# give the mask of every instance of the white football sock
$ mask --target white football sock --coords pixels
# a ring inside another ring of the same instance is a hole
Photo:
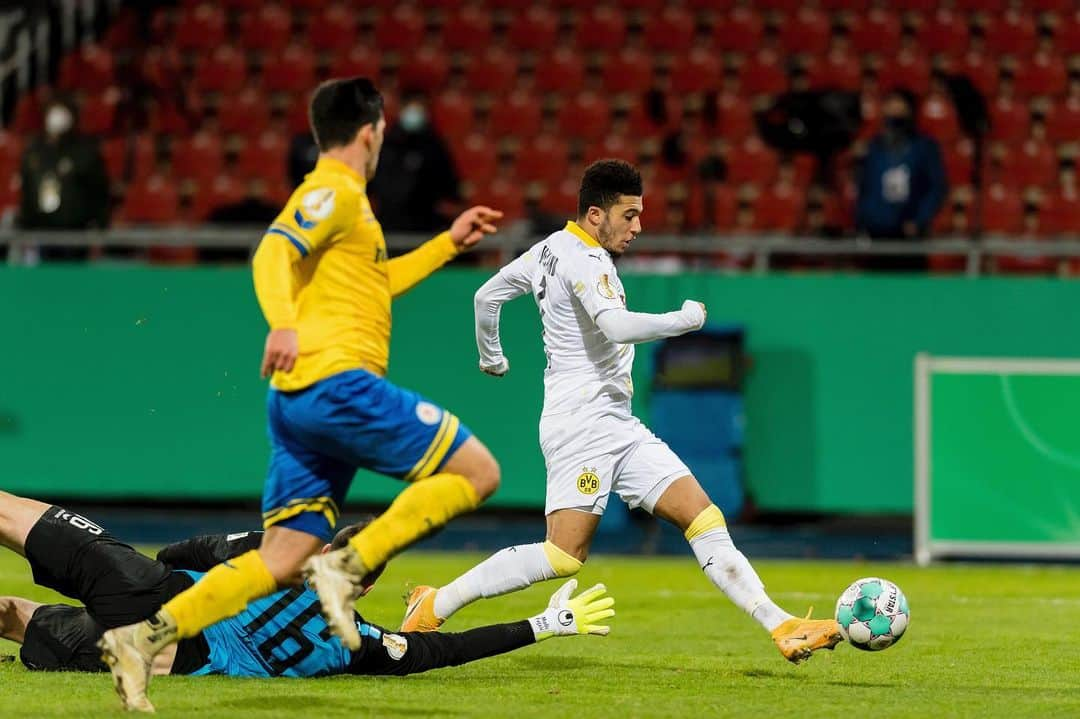
[[[450,583],[438,589],[434,602],[434,612],[439,619],[447,619],[465,606],[481,598],[490,598],[523,589],[537,582],[555,578],[557,574],[550,561],[542,543],[509,547],[499,551]]]
[[[703,569],[712,582],[727,595],[731,601],[750,615],[770,632],[792,616],[776,605],[766,593],[762,582],[746,558],[734,545],[727,530],[723,528],[714,528],[703,533],[688,542]]]

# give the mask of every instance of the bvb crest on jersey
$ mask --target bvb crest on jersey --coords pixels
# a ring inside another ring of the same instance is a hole
[[[583,494],[588,495],[592,495],[597,493],[600,487],[600,478],[595,474],[595,470],[583,468],[584,471],[579,476],[577,480],[577,488]]]
[[[611,286],[609,278],[607,274],[602,274],[598,282],[597,287],[598,292],[604,297],[610,299],[615,299],[616,293],[613,287]]]

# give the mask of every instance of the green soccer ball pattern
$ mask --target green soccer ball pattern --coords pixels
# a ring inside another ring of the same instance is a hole
[[[884,579],[872,577],[857,580],[844,591],[836,604],[836,620],[845,639],[853,646],[861,650],[876,651],[885,649],[897,642],[905,633],[910,619],[910,611],[906,597],[896,584]]]

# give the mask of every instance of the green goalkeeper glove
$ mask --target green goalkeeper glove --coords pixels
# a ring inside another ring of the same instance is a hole
[[[595,623],[614,616],[614,599],[606,594],[606,587],[602,584],[597,584],[586,590],[576,597],[571,596],[577,588],[577,579],[570,579],[552,595],[548,608],[542,613],[529,620],[537,642],[555,636],[569,636],[581,634],[608,635],[611,627]]]

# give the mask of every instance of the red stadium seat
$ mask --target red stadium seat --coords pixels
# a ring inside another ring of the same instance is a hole
[[[781,47],[788,53],[796,54],[823,55],[829,47],[831,30],[829,18],[824,12],[813,8],[803,6],[795,13],[781,21],[779,29],[779,38]]]
[[[616,53],[608,54],[605,59],[602,71],[602,80],[605,90],[614,93],[643,93],[649,90],[653,85],[653,70],[652,55],[639,49],[631,48],[625,48]]]
[[[453,51],[479,52],[491,44],[493,30],[490,11],[480,6],[469,4],[449,14],[441,30],[442,46],[448,50]]]
[[[238,91],[246,84],[247,70],[244,55],[233,47],[226,45],[217,48],[211,53],[199,56],[196,62],[194,82],[197,88],[204,91],[215,91],[225,93],[233,93]]]
[[[176,46],[183,50],[209,50],[224,43],[227,35],[226,18],[224,11],[219,7],[209,3],[204,3],[181,11],[180,17],[174,30],[174,41]]]
[[[1073,55],[1080,54],[1080,8],[1075,11],[1062,17],[1060,23],[1055,32],[1055,44],[1059,52],[1065,55]]]
[[[886,92],[899,88],[906,89],[920,96],[926,94],[929,88],[930,80],[930,66],[925,57],[913,51],[902,50],[895,58],[891,58],[883,64],[878,74],[878,83],[882,91]]]
[[[719,90],[723,77],[723,69],[720,58],[710,49],[695,46],[688,54],[678,56],[670,71],[671,90],[679,95],[702,92],[714,92]]]
[[[464,179],[472,183],[485,184],[494,179],[498,167],[497,148],[484,134],[474,133],[459,141],[450,143],[451,151],[457,168]]]
[[[777,11],[783,13],[795,13],[804,4],[798,0],[759,0],[754,4],[764,10]]]
[[[525,138],[535,137],[540,131],[542,124],[542,108],[539,100],[527,91],[519,90],[511,93],[504,98],[500,98],[492,105],[489,116],[489,131],[494,137],[511,136]]]
[[[24,146],[23,137],[18,134],[0,129],[0,176],[4,176],[16,172],[20,164]]]
[[[584,163],[589,164],[600,159],[620,159],[635,165],[638,160],[637,141],[624,134],[607,134],[600,141],[591,143],[586,146],[584,156]]]
[[[58,86],[66,90],[84,90],[94,92],[102,91],[114,84],[114,59],[111,51],[99,45],[89,44],[64,56],[60,66]]]
[[[860,54],[879,54],[883,56],[893,56],[899,51],[901,40],[902,26],[899,18],[891,11],[880,8],[874,8],[865,15],[856,16],[853,20],[850,29],[850,40],[853,51]]]
[[[1080,194],[1074,191],[1057,192],[1047,197],[1040,208],[1040,228],[1046,235],[1077,234],[1077,219],[1080,215]]]
[[[229,9],[241,11],[253,11],[258,9],[263,4],[263,0],[224,0],[223,5]]]
[[[966,76],[985,98],[993,97],[996,93],[998,81],[998,69],[993,59],[977,51],[969,51],[955,64],[955,71],[959,74]]]
[[[312,16],[308,24],[307,36],[308,42],[314,50],[321,52],[332,52],[337,59],[338,54],[353,50],[364,50],[357,43],[357,13],[349,6],[342,4],[335,4],[327,6]]]
[[[137,181],[154,174],[158,159],[158,141],[156,137],[147,133],[142,133],[134,137],[128,144],[127,151],[130,161],[125,161],[129,168],[129,172],[125,176]]]
[[[767,231],[795,232],[801,224],[805,200],[805,192],[791,183],[782,183],[770,187],[759,193],[752,203],[754,220],[753,229]]]
[[[129,7],[120,9],[106,30],[102,40],[103,46],[115,51],[137,46],[140,40],[139,17],[134,8]]]
[[[734,226],[738,206],[738,202],[735,190],[729,186],[719,185],[711,189],[711,201],[710,224],[715,231],[724,232],[730,231]]]
[[[578,190],[579,190],[577,179],[564,178],[562,181],[545,185],[544,190],[539,199],[538,206],[543,212],[566,217],[575,217],[577,213]]]
[[[1049,12],[1050,13],[1066,13],[1075,6],[1073,0],[1025,0],[1024,6],[1034,12],[1039,13]]]
[[[445,85],[450,73],[450,61],[446,54],[439,48],[433,45],[424,45],[405,55],[398,74],[398,82],[403,89],[421,90],[426,93],[433,93]]]
[[[1030,117],[1027,107],[1023,104],[1005,96],[999,96],[990,103],[989,111],[991,124],[990,135],[992,139],[1007,142],[1014,142],[1024,139],[1028,134]]]
[[[458,90],[448,90],[437,96],[432,104],[432,116],[433,124],[440,134],[447,138],[467,136],[472,130],[474,123],[474,116],[472,98]]]
[[[552,135],[544,134],[535,137],[523,144],[515,159],[515,174],[520,180],[528,182],[543,182],[549,185],[555,185],[567,177],[569,164],[569,146],[564,138]]]
[[[610,130],[611,122],[611,109],[605,96],[591,91],[585,91],[578,94],[559,109],[558,120],[560,131],[568,137],[593,141],[597,140]]]
[[[128,186],[121,210],[121,217],[127,222],[135,224],[163,224],[176,222],[179,218],[179,198],[177,190],[171,179],[159,173],[154,173],[142,179],[134,181]]]
[[[931,93],[921,103],[917,120],[919,128],[936,139],[941,143],[949,143],[955,140],[959,134],[959,125],[956,111],[950,98],[942,94]]]
[[[1019,94],[1026,97],[1047,96],[1058,96],[1064,94],[1068,81],[1068,72],[1064,62],[1060,57],[1044,52],[1037,52],[1034,56],[1021,62],[1016,73],[1016,88]]]
[[[1010,153],[1006,156],[1003,169],[1016,187],[1035,187],[1048,188],[1054,185],[1057,177],[1057,159],[1052,148],[1046,144],[1035,140],[1029,139],[1022,144],[1018,150]]]
[[[862,83],[861,70],[859,60],[844,48],[833,48],[822,61],[813,64],[808,74],[810,85],[812,89],[838,89],[853,92],[858,92]]]
[[[663,104],[663,117],[654,117],[643,97],[632,104],[629,111],[629,130],[631,134],[641,139],[656,138],[663,132],[671,128],[681,115],[681,98],[671,93],[659,94],[658,100]]]
[[[890,4],[898,11],[924,14],[928,14],[934,11],[937,5],[937,0],[894,0]]]
[[[262,80],[263,87],[269,92],[306,92],[314,86],[316,73],[316,62],[314,54],[307,44],[293,43],[280,52],[268,55],[263,67]]]
[[[966,139],[954,143],[942,144],[942,155],[949,186],[953,187],[970,185],[972,181],[973,159],[973,149],[971,140]]]
[[[917,32],[917,38],[921,48],[931,54],[941,54],[959,56],[966,52],[969,36],[966,16],[948,9],[942,8],[924,20]]]
[[[982,207],[982,224],[984,231],[994,234],[1017,234],[1023,229],[1023,207],[1019,194],[1000,183],[993,183],[983,192]]]
[[[820,5],[824,10],[831,12],[838,12],[849,11],[855,13],[865,12],[870,4],[870,0],[821,0]]]
[[[1050,106],[1046,118],[1046,124],[1047,138],[1052,142],[1058,143],[1075,142],[1080,136],[1080,97],[1072,96],[1062,103]]]
[[[610,5],[594,5],[590,4],[588,10],[576,12],[577,21],[575,29],[575,45],[579,50],[613,52],[624,49],[627,31],[625,13]]]
[[[413,51],[423,44],[425,29],[425,22],[423,14],[414,6],[401,3],[390,12],[381,15],[375,25],[375,34],[377,49],[381,51],[396,51],[406,53]]]
[[[1004,11],[1007,4],[1007,0],[952,0],[954,8],[959,11],[965,13],[998,13]]]
[[[668,6],[646,22],[644,29],[644,40],[647,48],[653,51],[668,52],[680,52],[691,46],[693,41],[695,29],[695,23],[693,15],[683,8],[675,6]]]
[[[874,136],[880,131],[882,121],[881,116],[880,99],[869,93],[864,93],[861,97],[860,102],[862,121],[862,125],[858,133],[858,137],[865,140]]]
[[[80,129],[82,133],[94,135],[108,133],[113,130],[116,111],[121,95],[119,88],[112,87],[99,94],[89,96],[84,101],[80,109],[79,116]]]
[[[985,38],[987,51],[993,55],[1028,55],[1036,49],[1037,35],[1035,24],[1030,15],[1016,10],[1008,10],[1003,14],[992,17],[985,29]]]
[[[761,17],[751,9],[744,7],[736,7],[723,17],[719,18],[714,26],[713,39],[718,51],[748,53],[756,51],[761,45],[764,29]]]
[[[258,10],[242,13],[240,17],[240,39],[242,46],[248,49],[275,52],[284,49],[292,38],[292,17],[290,11],[279,3],[270,3],[261,6]]]
[[[126,171],[127,151],[129,141],[127,137],[106,138],[101,145],[101,152],[107,175],[112,182],[122,179]]]
[[[183,135],[188,134],[201,116],[200,110],[194,107],[190,108],[182,107],[176,98],[168,96],[159,96],[149,100],[147,129],[156,134],[169,135]]]
[[[503,212],[503,222],[519,219],[525,216],[525,208],[524,193],[520,184],[505,178],[498,178],[487,184],[478,184],[469,199],[471,203],[486,205]]]
[[[224,163],[224,151],[221,139],[216,133],[203,130],[190,136],[177,139],[172,147],[172,170],[178,180],[193,180],[200,184],[209,183],[220,173]]]
[[[741,143],[732,146],[727,156],[728,180],[733,185],[746,184],[755,184],[759,186],[771,185],[775,180],[777,176],[779,164],[776,153],[764,145],[762,141],[755,136],[749,138]]]
[[[347,54],[335,54],[329,70],[331,77],[346,77],[359,76],[371,78],[377,78],[379,71],[379,59],[375,52],[366,45],[360,44],[351,48]]]
[[[514,12],[508,31],[508,39],[515,48],[526,50],[546,50],[556,45],[556,40],[558,32],[558,15],[553,11],[542,5],[530,4],[525,9]]]
[[[740,70],[740,83],[743,93],[748,96],[765,95],[776,95],[786,91],[788,84],[788,79],[780,62],[780,58],[775,51],[766,49],[759,52],[745,62]]]
[[[21,198],[21,177],[17,174],[0,176],[0,216],[9,210],[14,210],[19,207]]]
[[[199,222],[205,222],[214,211],[220,208],[239,203],[244,200],[246,193],[245,183],[233,176],[227,175],[218,175],[208,182],[198,184],[193,196],[190,214],[190,219]]]
[[[247,179],[264,179],[272,184],[283,180],[285,176],[289,142],[282,134],[267,130],[256,138],[249,138],[239,153],[237,159],[236,170],[240,177]]]
[[[257,137],[268,128],[270,113],[268,99],[256,88],[246,88],[241,91],[222,96],[218,112],[218,118],[221,131],[227,134],[238,134],[250,137]]]
[[[571,93],[579,90],[584,86],[585,70],[584,63],[580,53],[568,47],[559,47],[538,62],[535,71],[535,81],[537,89],[542,92],[563,93]]]
[[[740,96],[728,93],[721,93],[716,99],[717,120],[715,130],[717,135],[731,142],[740,141],[751,135],[754,129],[753,115],[749,103]]]
[[[184,73],[181,57],[174,47],[153,47],[148,49],[141,55],[139,71],[144,81],[155,91],[171,91],[180,87],[189,80]]]
[[[494,46],[487,49],[483,54],[472,56],[466,69],[466,82],[469,88],[474,91],[496,94],[504,94],[510,92],[517,82],[518,62],[516,55],[499,46]]]
[[[51,88],[44,86],[40,88],[22,93],[17,99],[13,118],[8,129],[13,132],[30,135],[39,132],[43,125],[42,106],[50,94]]]

